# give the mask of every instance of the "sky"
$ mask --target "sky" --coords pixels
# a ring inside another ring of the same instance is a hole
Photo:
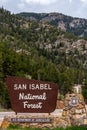
[[[2,6],[6,9],[10,11],[11,11],[11,13],[29,12],[44,13],[48,13],[55,12],[62,13],[69,16],[77,17],[82,18],[86,18],[87,20],[87,0],[0,0],[0,7],[2,7]]]

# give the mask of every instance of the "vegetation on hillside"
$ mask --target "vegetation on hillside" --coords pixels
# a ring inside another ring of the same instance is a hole
[[[7,75],[14,76],[24,77],[41,80],[46,81],[54,82],[58,84],[59,92],[64,96],[67,92],[71,91],[71,86],[74,84],[78,84],[78,83],[83,85],[83,94],[86,99],[87,99],[86,91],[87,91],[86,86],[87,88],[87,66],[86,62],[87,58],[85,52],[86,51],[85,46],[80,46],[84,49],[80,52],[78,47],[74,49],[68,48],[67,44],[71,45],[70,46],[79,40],[79,38],[71,34],[61,31],[55,27],[46,23],[42,24],[35,21],[26,20],[23,18],[17,16],[2,8],[0,10],[0,104],[8,108],[10,107],[10,103],[6,85],[5,83],[5,79]],[[82,39],[85,43],[87,41],[83,39]],[[68,51],[68,53],[66,53],[66,48]]]

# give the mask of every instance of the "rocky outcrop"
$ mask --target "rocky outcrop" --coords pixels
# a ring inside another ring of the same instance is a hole
[[[48,24],[53,25],[64,31],[66,31],[72,33],[73,33],[78,36],[82,37],[87,36],[87,19],[75,18],[68,16],[65,15],[60,13],[19,13],[21,14],[17,14],[17,15],[22,17],[28,20],[35,21],[37,21],[41,23],[50,23]]]

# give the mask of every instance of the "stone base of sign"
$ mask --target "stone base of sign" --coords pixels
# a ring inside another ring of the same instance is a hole
[[[66,128],[65,127],[73,125],[87,125],[87,111],[85,105],[84,99],[82,95],[83,94],[77,94],[71,93],[73,94],[67,94],[65,99],[63,111],[58,111],[62,109],[56,109],[54,113],[48,114],[42,114],[38,113],[36,116],[34,113],[30,114],[23,114],[23,112],[20,116],[18,113],[18,115],[10,116],[6,116],[3,121],[1,126],[2,128],[6,128],[10,125],[13,124],[17,124],[21,126],[22,127],[30,127],[39,128],[37,127],[42,128],[47,128],[45,127],[49,128],[62,127]],[[62,114],[59,114],[60,113]]]
[[[85,122],[86,122],[87,113],[85,105],[84,99],[82,95],[83,94],[77,94],[73,93],[71,94],[67,94],[65,100],[65,105],[64,103],[65,108],[63,110],[63,116],[66,116],[64,117],[68,116],[70,119],[71,125],[83,125],[84,123]]]
[[[11,125],[18,125],[22,127],[22,128],[27,127],[36,128],[40,127],[38,128],[50,128],[61,127],[65,128],[72,125],[87,125],[87,118],[86,116],[81,118],[81,116],[78,118],[76,118],[76,116],[71,118],[68,116],[63,115],[63,116],[60,117],[56,116],[49,116],[51,115],[47,116],[35,116],[37,117],[33,116],[35,117],[25,116],[18,116],[14,115],[16,116],[6,116],[3,121],[1,125],[1,128],[6,128],[10,126]],[[30,119],[28,120],[33,119],[37,119],[35,120],[40,119],[38,120],[42,119],[40,120],[44,119],[43,120],[47,119],[49,121],[45,122],[44,121],[42,122],[30,122],[26,121],[26,120]],[[18,119],[18,122],[14,121],[11,120],[14,119]],[[21,122],[20,120],[22,119],[22,121],[24,120],[24,122]]]
[[[57,117],[59,116],[55,117],[53,115],[43,116],[30,116],[32,117],[28,116],[20,116],[14,115],[16,116],[11,117],[13,116],[9,116],[5,117],[2,123],[1,128],[6,128],[10,126],[8,125],[12,125],[10,124],[15,125],[13,124],[18,125],[22,127],[26,127],[39,128],[37,127],[42,128],[51,128],[60,127],[64,127],[64,128],[71,125],[70,122],[69,118],[67,117],[62,117],[64,116],[60,117]],[[34,122],[30,121],[32,122],[27,121],[31,119],[37,119],[35,120],[39,119],[39,121],[43,119],[43,122]],[[14,121],[11,120],[14,119],[18,119],[18,122]],[[47,122],[44,122],[44,120],[46,120],[47,118]],[[23,122],[19,122],[21,121],[22,118],[22,121],[24,120],[24,122]]]

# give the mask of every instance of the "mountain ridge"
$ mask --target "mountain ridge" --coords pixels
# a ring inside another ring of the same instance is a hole
[[[20,16],[26,19],[31,21],[35,21],[43,23],[47,23],[46,22],[50,24],[51,25],[56,26],[57,28],[62,30],[63,31],[72,33],[80,37],[86,37],[87,35],[87,19],[73,17],[66,15],[65,15],[61,13],[54,13],[56,12],[50,13],[30,13],[26,12],[28,13],[22,12],[24,13],[20,13],[16,15],[19,16]]]

